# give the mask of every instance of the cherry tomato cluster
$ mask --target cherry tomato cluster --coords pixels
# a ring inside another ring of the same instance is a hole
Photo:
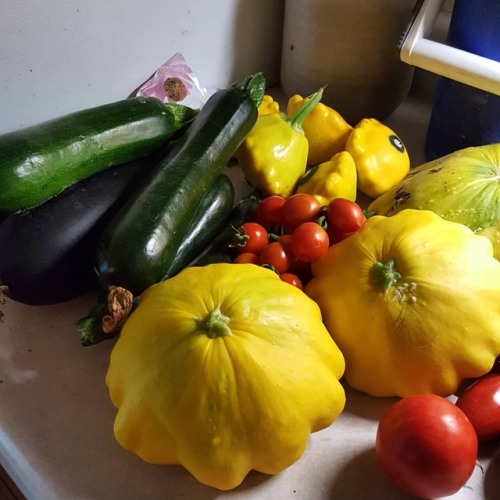
[[[266,197],[258,204],[254,221],[245,223],[237,229],[232,246],[237,247],[238,255],[234,258],[234,263],[251,263],[268,267],[276,271],[283,280],[302,289],[304,281],[308,279],[309,264],[324,255],[330,246],[344,239],[361,228],[367,218],[360,206],[352,201],[340,198],[332,200],[326,207],[322,207],[313,195],[298,193],[286,198],[275,195]]]
[[[381,469],[399,488],[415,496],[425,498],[434,498],[451,495],[465,485],[477,464],[478,447],[481,443],[500,439],[500,374],[493,371],[488,374],[472,382],[458,397],[455,403],[438,395],[424,394],[407,397],[392,405],[383,415],[378,426],[376,438],[376,456]]]

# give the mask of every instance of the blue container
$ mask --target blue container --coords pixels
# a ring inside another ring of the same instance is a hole
[[[425,153],[428,160],[440,157],[462,148],[500,142],[500,96],[492,94],[447,78],[440,77],[437,83],[432,111],[426,138]],[[455,0],[447,40],[448,45],[500,62],[500,0]]]

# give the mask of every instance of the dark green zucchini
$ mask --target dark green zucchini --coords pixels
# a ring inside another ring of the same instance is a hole
[[[239,83],[212,95],[178,143],[159,163],[105,230],[98,245],[96,267],[100,283],[103,289],[113,286],[124,287],[136,296],[163,277],[174,261],[181,243],[185,240],[192,222],[195,210],[206,192],[231,158],[239,145],[256,122],[258,105],[262,99],[265,89],[263,74],[257,74]]]
[[[15,301],[32,305],[45,305],[69,300],[94,288],[99,289],[94,269],[95,249],[100,233],[135,187],[155,163],[150,159],[142,159],[116,166],[96,174],[63,191],[60,195],[35,208],[8,216],[0,225],[0,284],[7,286],[6,295]]]
[[[165,270],[163,277],[159,281],[167,279],[175,275],[206,248],[215,237],[223,231],[233,208],[235,194],[233,184],[226,175],[222,174],[215,179],[213,184],[208,190],[196,209],[186,237],[179,247],[177,254],[169,269]],[[106,339],[112,338],[119,332],[119,328],[109,332],[103,332],[103,317],[109,314],[107,294],[103,294],[99,299],[96,305],[89,314],[77,321],[77,328],[80,334],[80,340],[83,346],[92,345]]]
[[[37,206],[61,192],[66,188],[91,175],[111,166],[131,161],[148,155],[160,148],[197,114],[196,110],[177,104],[165,104],[158,99],[146,97],[135,97],[77,112],[0,136],[0,215],[13,213]]]
[[[197,257],[189,263],[193,266],[201,266],[214,263],[227,262],[231,262],[237,254],[235,248],[231,247],[231,243],[233,242],[236,228],[240,227],[243,223],[255,220],[255,215],[261,196],[258,192],[254,192],[241,199],[233,208],[224,227],[210,243],[205,247],[203,252],[199,253]]]
[[[215,179],[214,183],[202,199],[196,210],[186,236],[180,245],[170,267],[163,275],[162,280],[168,279],[176,274],[184,268],[206,249],[219,234],[224,231],[233,208],[235,199],[235,192],[234,187],[230,179],[226,175],[222,174]]]

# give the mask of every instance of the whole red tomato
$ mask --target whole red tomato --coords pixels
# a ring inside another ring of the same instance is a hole
[[[289,249],[279,241],[276,241],[269,244],[263,249],[259,255],[257,263],[260,265],[268,266],[274,268],[279,274],[287,272],[290,268],[293,261],[292,255]]]
[[[244,253],[240,253],[234,258],[233,263],[240,264],[247,264],[245,263],[257,264],[258,260],[258,256],[256,254],[248,252],[242,252]]]
[[[239,253],[253,253],[258,255],[268,243],[268,234],[266,228],[259,224],[254,222],[246,222],[237,229],[232,246],[236,247]]]
[[[302,223],[314,221],[319,216],[321,208],[320,204],[314,196],[306,193],[298,193],[289,197],[283,205],[282,210],[283,224],[286,231],[290,232]]]
[[[366,220],[366,217],[361,207],[356,203],[350,200],[342,198],[334,198],[327,206],[327,218],[328,226],[331,231],[335,231],[339,233],[346,234],[352,233],[360,229]]]
[[[290,284],[300,289],[301,290],[303,290],[303,284],[301,280],[296,274],[288,272],[280,274],[280,278],[281,280]]]
[[[356,232],[346,233],[342,232],[337,229],[333,227],[328,227],[327,230],[329,237],[331,246],[332,245],[338,243],[342,241],[350,236]]]
[[[455,404],[464,412],[471,422],[475,430],[480,441],[486,441],[500,437],[500,374],[492,374],[483,377],[477,380],[468,387],[459,397]]]
[[[388,409],[379,422],[376,438],[376,456],[382,471],[401,489],[412,495],[423,498],[433,498],[451,495],[458,491],[467,481],[472,474],[476,463],[478,447],[478,441],[473,426],[460,408],[448,400],[437,395],[424,394],[407,397],[397,402]]]
[[[276,195],[271,195],[261,200],[257,206],[255,218],[256,222],[262,225],[267,229],[273,229],[282,225],[283,223],[283,219],[281,210],[286,200],[286,198]]]
[[[305,222],[296,227],[292,233],[290,242],[292,253],[299,261],[306,262],[312,262],[325,254],[329,247],[329,237],[325,229],[315,222]]]

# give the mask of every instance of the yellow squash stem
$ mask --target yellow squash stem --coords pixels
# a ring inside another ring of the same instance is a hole
[[[401,274],[397,271],[394,259],[389,259],[386,263],[377,262],[374,264],[372,269],[375,283],[382,286],[385,293],[401,279]]]
[[[221,311],[219,306],[218,306],[210,312],[204,319],[201,323],[202,328],[207,332],[207,336],[213,339],[217,337],[233,335],[228,325],[230,318],[224,315]]]

